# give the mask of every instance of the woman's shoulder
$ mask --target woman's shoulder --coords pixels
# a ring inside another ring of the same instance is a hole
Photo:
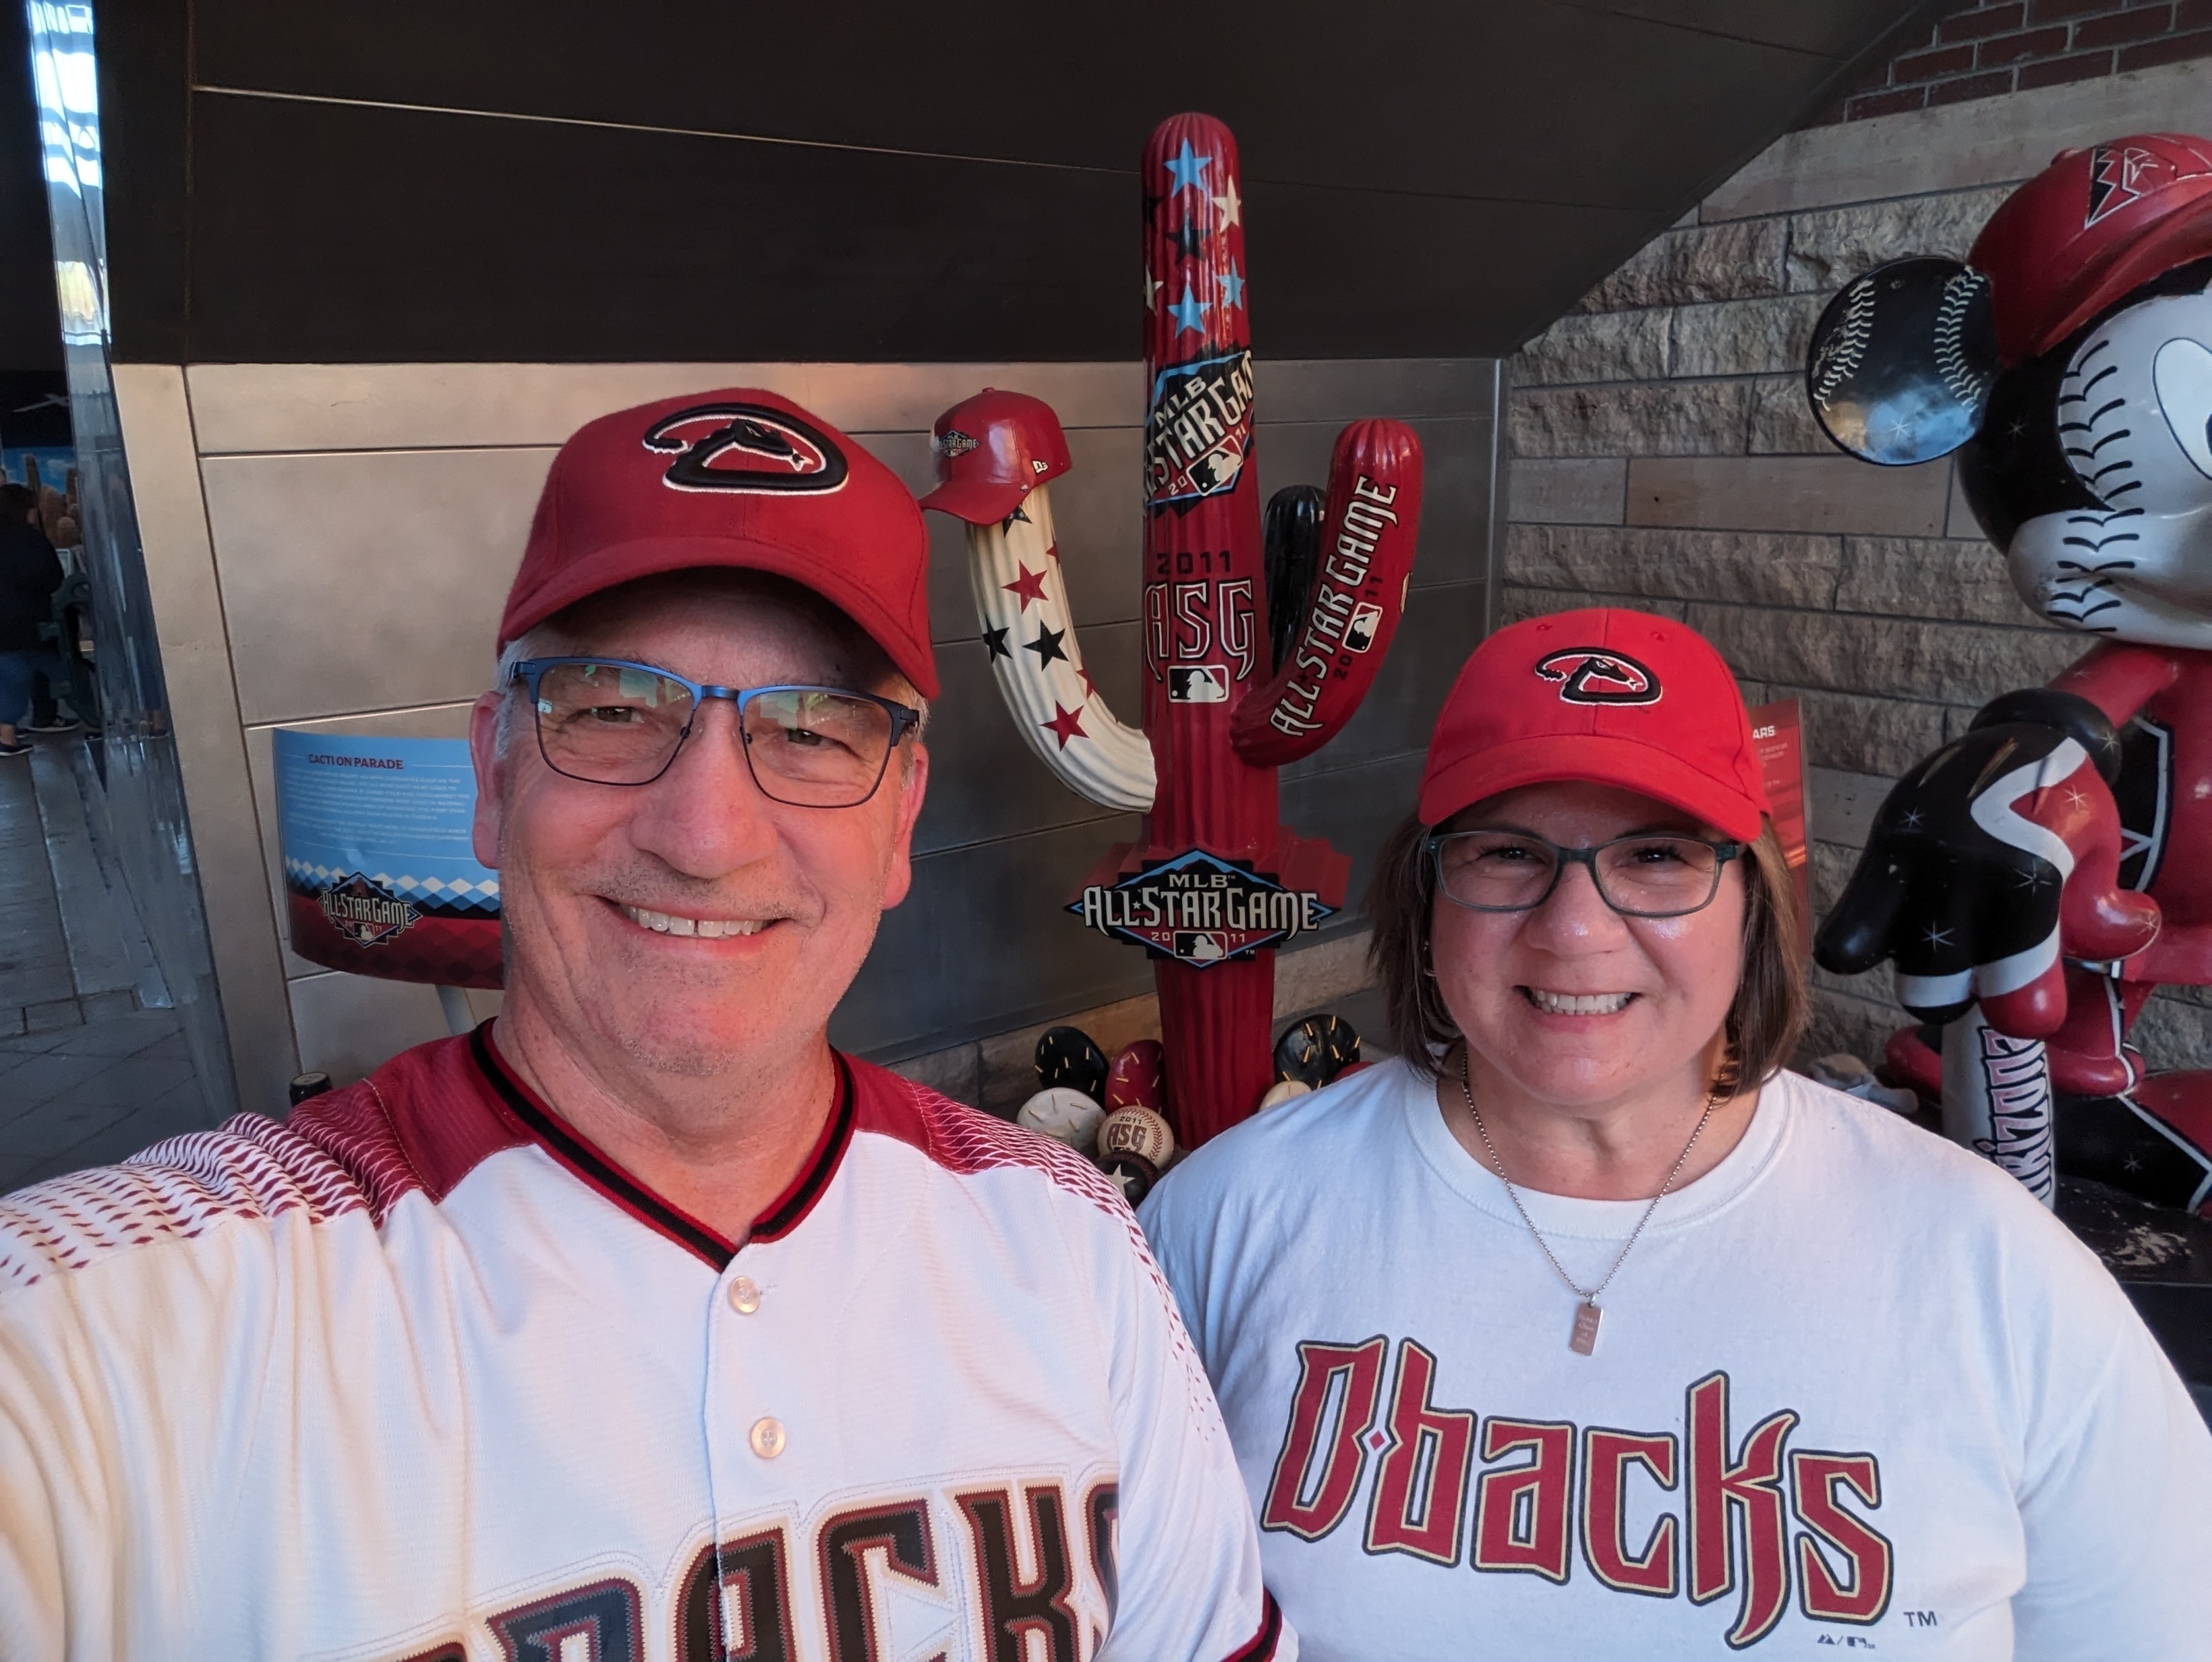
[[[1349,1174],[1367,1171],[1386,1158],[1392,1142],[1402,1141],[1405,1093],[1427,1088],[1414,1071],[1395,1058],[1373,1063],[1324,1087],[1255,1114],[1183,1157],[1163,1179],[1142,1208],[1148,1231],[1160,1220],[1186,1214],[1194,1218],[1212,1217],[1263,1196],[1269,1208],[1280,1208],[1305,1190],[1340,1191]]]
[[[2094,1257],[2020,1181],[1997,1164],[1893,1111],[1784,1069],[1771,1081],[1789,1117],[1785,1133],[1805,1181],[1821,1190],[1834,1205],[1857,1208],[1881,1219],[1885,1239],[1945,1237],[1956,1245],[2002,1239],[2008,1254],[2040,1254],[2077,1269],[2095,1267]]]

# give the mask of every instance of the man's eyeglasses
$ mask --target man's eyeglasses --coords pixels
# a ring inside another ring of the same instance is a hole
[[[1534,910],[1549,898],[1569,864],[1588,867],[1601,899],[1622,915],[1647,918],[1678,917],[1704,909],[1716,898],[1723,867],[1746,852],[1747,844],[1667,835],[1630,836],[1585,849],[1563,848],[1535,836],[1513,831],[1480,829],[1431,836],[1424,844],[1443,892],[1458,906],[1480,911],[1508,912]]]
[[[524,686],[531,702],[541,755],[555,771],[580,781],[623,786],[648,785],[665,773],[692,731],[696,715],[705,699],[728,699],[736,709],[742,750],[753,778],[765,796],[781,804],[813,807],[846,807],[868,801],[880,783],[894,747],[920,722],[920,712],[894,701],[850,690],[814,685],[773,685],[746,690],[697,683],[651,665],[611,659],[553,657],[518,661],[509,670],[508,681]]]

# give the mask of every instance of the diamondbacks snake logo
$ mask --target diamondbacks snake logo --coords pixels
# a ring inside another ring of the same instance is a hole
[[[1534,667],[1538,677],[1560,684],[1560,699],[1573,703],[1643,705],[1658,703],[1663,689],[1653,672],[1626,654],[1594,648],[1575,648],[1553,653]]]
[[[829,492],[841,489],[849,474],[848,460],[830,437],[805,419],[763,405],[734,401],[694,405],[662,417],[645,432],[641,442],[647,450],[675,455],[664,475],[664,483],[676,490],[757,492]]]

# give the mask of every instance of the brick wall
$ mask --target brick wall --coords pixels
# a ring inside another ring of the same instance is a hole
[[[2111,76],[2212,56],[2212,0],[1973,0],[1900,43],[1895,53],[1816,119],[1823,123],[1863,119]]]
[[[1824,916],[1850,874],[1871,815],[1897,774],[1963,729],[1978,706],[2001,691],[2046,680],[2087,647],[2084,637],[2045,625],[2020,602],[1956,489],[1952,462],[1879,470],[1836,452],[1810,418],[1802,381],[1807,341],[1823,306],[1846,281],[1875,263],[1917,253],[1962,256],[1997,203],[2058,149],[2134,131],[2212,127],[2212,61],[1789,134],[1613,274],[1509,363],[1510,502],[1499,595],[1505,620],[1595,603],[1632,604],[1685,619],[1717,642],[1753,701],[1800,699],[1812,767],[1815,907]],[[1808,1055],[1848,1048],[1873,1061],[1901,1020],[1884,970],[1849,980],[1821,974]],[[2160,1065],[2212,1053],[2212,1008],[2166,997],[2145,1018],[2138,1039]]]

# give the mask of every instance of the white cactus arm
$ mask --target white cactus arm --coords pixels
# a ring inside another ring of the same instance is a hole
[[[969,568],[979,618],[1002,697],[1026,742],[1063,782],[1091,802],[1113,809],[1149,812],[1155,794],[1155,761],[1146,734],[1118,721],[1085,673],[1053,530],[1048,485],[1038,485],[1007,521],[968,527]]]

